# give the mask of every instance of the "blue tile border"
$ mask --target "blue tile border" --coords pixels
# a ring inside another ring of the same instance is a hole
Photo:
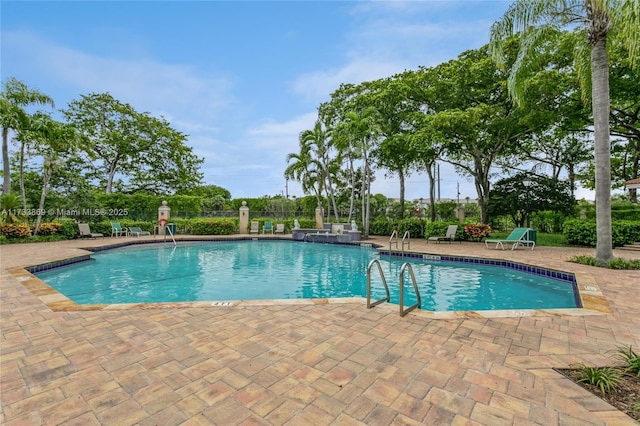
[[[444,261],[471,264],[486,265],[502,267],[542,277],[563,281],[572,286],[575,304],[578,309],[583,307],[577,285],[577,281],[575,274],[567,272],[548,269],[529,265],[511,261],[471,257],[440,255],[430,255],[422,253],[402,252],[397,252],[386,250],[379,250],[380,255],[403,258],[403,257],[425,261]]]
[[[83,262],[90,261],[94,260],[88,255],[84,255],[76,257],[53,262],[26,267],[25,269],[29,272],[33,274],[38,274],[36,273],[47,271],[61,267],[67,266],[73,264]]]

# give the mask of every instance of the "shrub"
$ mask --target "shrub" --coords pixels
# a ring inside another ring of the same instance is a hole
[[[191,233],[197,235],[230,235],[238,232],[238,221],[231,219],[220,219],[218,220],[192,220],[189,225]]]
[[[617,358],[618,358],[625,362],[627,371],[639,377],[640,377],[640,356],[633,350],[631,346],[627,347],[619,346],[617,352]]]
[[[480,241],[489,235],[491,231],[491,227],[487,224],[476,223],[478,224],[469,224],[465,225],[464,231],[466,235],[468,235],[469,239],[473,241]]]
[[[612,392],[617,388],[621,381],[621,373],[620,369],[613,367],[589,367],[579,363],[577,366],[580,376],[577,382],[583,382],[599,388],[603,395]]]
[[[18,238],[25,238],[31,236],[31,230],[28,224],[24,223],[17,224],[13,223],[8,223],[6,224],[0,224],[0,235],[2,235],[9,239]]]
[[[60,228],[58,234],[66,239],[73,239],[77,237],[79,232],[77,223],[71,219],[59,219]]]
[[[413,217],[415,218],[399,219],[393,219],[379,218],[370,222],[369,227],[369,233],[372,235],[390,236],[397,226],[398,234],[401,238],[405,232],[409,231],[410,236],[416,238],[421,238],[424,234],[425,223],[422,219]],[[360,226],[359,230],[363,230]]]
[[[583,220],[573,219],[565,222],[563,231],[569,244],[596,247],[597,234],[595,221],[589,220]],[[616,221],[612,223],[612,242],[614,247],[617,247],[632,243],[635,241],[640,241],[640,223],[633,221]]]
[[[615,258],[610,260],[604,264],[599,264],[596,258],[592,256],[584,255],[574,256],[569,259],[570,262],[572,262],[590,266],[599,266],[606,267],[611,269],[630,270],[640,270],[640,260],[629,260],[622,258]]]
[[[460,225],[458,221],[454,222],[430,222],[425,224],[425,233],[424,237],[428,238],[431,236],[444,236],[446,232],[449,225],[456,225]],[[456,240],[464,240],[469,237],[464,233],[464,229],[460,226],[458,226],[456,233]]]
[[[44,222],[46,223],[41,223],[38,230],[38,235],[57,235],[61,228],[61,224],[57,222]],[[35,228],[34,224],[31,228],[32,232],[33,232]]]

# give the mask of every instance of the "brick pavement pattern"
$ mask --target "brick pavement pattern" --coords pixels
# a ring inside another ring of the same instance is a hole
[[[436,319],[415,311],[401,318],[395,305],[385,304],[368,310],[363,303],[251,304],[231,306],[72,311],[53,310],[23,284],[16,268],[85,254],[83,247],[108,244],[116,239],[9,245],[0,246],[0,404],[1,425],[489,425],[638,425],[635,421],[555,372],[552,367],[566,367],[578,362],[596,365],[612,364],[611,351],[622,345],[640,348],[640,271],[614,271],[567,263],[569,255],[594,254],[595,250],[536,247],[535,251],[486,250],[482,244],[431,244],[414,240],[410,251],[502,258],[582,274],[601,290],[610,308],[610,314],[570,315],[540,312],[530,316],[499,318],[452,317]],[[638,254],[615,251],[617,257],[638,258]],[[372,241],[388,246],[388,240],[381,238]]]

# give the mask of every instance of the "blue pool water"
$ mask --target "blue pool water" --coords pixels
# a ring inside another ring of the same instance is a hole
[[[226,242],[190,243],[176,246],[160,245],[133,246],[94,253],[92,260],[38,273],[39,278],[78,304],[98,304],[316,298],[366,297],[366,267],[372,259],[380,259],[392,295],[391,302],[398,304],[398,275],[401,265],[408,260],[412,265],[422,300],[422,309],[440,311],[564,308],[576,308],[574,287],[571,283],[496,266],[377,256],[377,250],[359,247],[284,241],[230,241]],[[372,300],[384,297],[384,290],[376,267],[372,269]],[[415,304],[410,277],[405,273],[405,305]]]

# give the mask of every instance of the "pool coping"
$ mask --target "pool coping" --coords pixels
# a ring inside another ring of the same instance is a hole
[[[39,264],[9,268],[8,272],[52,311],[109,311],[187,308],[221,308],[275,305],[310,305],[354,303],[366,305],[366,297],[302,299],[280,299],[182,302],[142,303],[116,304],[91,304],[83,305],[77,304],[39,279],[33,272],[38,272],[89,260],[92,253],[134,245],[166,243],[164,241],[140,240],[105,245],[80,249],[88,253]],[[550,268],[528,265],[524,263],[478,256],[469,256],[438,255],[407,251],[397,252],[391,251],[391,256],[403,256],[431,260],[441,260],[466,259],[461,263],[479,263],[503,266],[506,264],[519,265],[526,269],[542,270],[557,274],[571,275],[575,277],[575,286],[582,308],[494,310],[458,311],[430,311],[419,309],[410,312],[415,315],[435,319],[470,318],[503,318],[508,317],[608,315],[612,313],[608,303],[592,275],[588,273],[558,271]],[[202,242],[257,240],[255,237],[212,238],[176,239],[176,241],[189,243]],[[389,251],[374,243],[358,242],[336,244],[377,249],[379,253],[388,255]],[[258,240],[271,239],[298,242],[291,239],[275,238],[266,237]],[[382,306],[400,309],[398,304],[386,303]]]

